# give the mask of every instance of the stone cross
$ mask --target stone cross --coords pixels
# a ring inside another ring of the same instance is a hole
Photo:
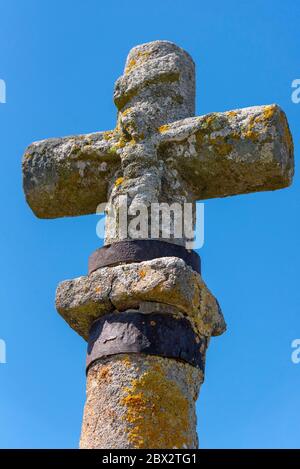
[[[293,144],[285,114],[277,105],[258,106],[195,117],[195,74],[193,60],[185,51],[169,41],[156,41],[133,48],[128,55],[124,73],[115,83],[114,100],[118,110],[117,124],[114,130],[83,135],[45,140],[31,144],[23,156],[24,189],[28,204],[39,218],[51,218],[95,213],[98,205],[107,201],[115,207],[121,195],[127,195],[128,215],[133,217],[141,205],[148,207],[157,202],[182,204],[210,198],[284,188],[291,184],[293,173]],[[161,251],[155,256],[151,239],[140,245],[133,240],[125,239],[143,251],[136,257],[118,257],[125,238],[120,237],[117,220],[107,222],[105,244],[100,253],[118,252],[113,261],[101,264],[91,269],[88,276],[62,282],[57,289],[56,304],[58,311],[83,338],[89,341],[87,366],[87,394],[81,438],[81,448],[196,448],[198,444],[196,429],[195,404],[204,375],[205,353],[211,336],[221,334],[226,327],[219,305],[204,283],[198,269],[188,261],[190,253],[184,252],[185,237],[159,240]],[[151,211],[147,219],[151,226]]]

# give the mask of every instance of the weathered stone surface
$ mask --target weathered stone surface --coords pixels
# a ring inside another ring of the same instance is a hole
[[[108,132],[99,132],[86,135],[51,139],[33,143],[28,147],[23,157],[23,186],[27,201],[36,215],[41,218],[51,218],[95,213],[98,204],[107,201],[108,185],[120,164],[120,159],[117,153],[118,138]]]
[[[189,364],[172,359],[132,354],[128,355],[124,354],[101,360],[89,370],[87,378],[87,393],[80,444],[80,448],[121,448],[174,449],[187,448],[194,449],[198,447],[198,440],[196,430],[196,421],[195,404],[203,378],[201,371]]]
[[[134,138],[153,133],[160,125],[194,115],[195,109],[195,69],[193,60],[183,49],[168,41],[155,41],[134,47],[128,55],[123,75],[115,83],[114,100],[120,112],[119,117],[126,131],[130,133]]]
[[[286,187],[291,184],[294,171],[293,144],[285,114],[278,106],[274,105],[253,107],[221,113],[214,113],[199,117],[190,118],[164,126],[161,130],[162,140],[160,144],[159,157],[165,161],[169,168],[176,169],[183,179],[189,181],[195,200],[260,191],[274,190]]]
[[[199,274],[195,272],[181,259],[173,257],[168,257],[145,262],[101,268],[89,275],[66,281],[59,284],[56,295],[56,306],[58,311],[70,325],[77,332],[86,340],[92,322],[102,315],[116,311],[124,311],[130,309],[138,309],[141,302],[149,302],[160,303],[176,307],[177,312],[187,317],[198,334],[208,336],[221,334],[225,329],[225,322],[218,303],[206,286]]]
[[[126,194],[128,198],[129,220],[135,216],[137,211],[141,205],[148,207],[154,202],[178,203],[183,204],[190,199],[189,186],[183,181],[179,180],[177,171],[171,171],[157,155],[157,145],[161,138],[158,128],[166,123],[194,115],[195,97],[195,79],[194,64],[190,56],[178,46],[167,41],[156,41],[133,48],[130,52],[126,64],[124,74],[116,81],[114,99],[119,110],[117,127],[121,129],[128,138],[128,143],[120,150],[122,174],[122,179],[112,186],[109,195],[109,201],[114,207],[119,197]],[[107,244],[118,240],[114,233],[114,222],[107,224],[105,242]],[[180,240],[174,241],[181,244],[185,242],[184,237]],[[151,216],[149,216],[149,226],[151,223]]]
[[[116,82],[114,98],[118,111],[117,126],[113,131],[39,142],[31,145],[26,151],[23,161],[24,190],[29,204],[38,217],[47,218],[93,213],[99,203],[107,201],[116,209],[120,194],[128,197],[128,218],[135,218],[142,205],[148,207],[154,202],[178,203],[193,202],[200,199],[282,188],[290,185],[293,174],[293,145],[285,115],[276,105],[250,108],[194,118],[194,100],[195,82],[193,61],[187,53],[169,41],[155,41],[135,48],[129,53],[124,73]],[[197,368],[173,359],[133,354],[125,357],[119,355],[97,362],[88,371],[87,396],[81,442],[82,448],[197,448],[195,410],[194,405],[203,376]],[[86,339],[92,321],[105,313],[138,310],[146,314],[154,308],[187,317],[198,334],[206,336],[221,334],[225,329],[224,319],[217,302],[200,277],[178,258],[161,258],[147,262],[100,269],[85,277],[63,282],[58,287],[56,301],[58,311],[75,330]],[[105,244],[121,240],[120,232],[115,232],[115,224],[121,224],[119,220],[110,220],[106,227]],[[174,242],[185,243],[184,236]],[[147,221],[151,226],[151,213]]]
[[[154,202],[183,203],[207,198],[283,188],[290,184],[293,176],[293,144],[285,115],[277,105],[249,108],[193,118],[194,112],[195,79],[194,64],[190,56],[176,45],[167,41],[156,41],[133,48],[129,53],[124,73],[116,82],[114,98],[119,110],[116,130],[75,137],[68,137],[33,143],[27,150],[23,159],[24,188],[29,205],[39,217],[48,218],[94,213],[99,203],[109,201],[113,207],[121,194],[128,197],[129,218],[134,217],[141,203],[148,207]],[[113,226],[108,222],[105,243],[117,241]]]

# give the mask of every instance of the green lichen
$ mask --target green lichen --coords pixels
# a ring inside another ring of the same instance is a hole
[[[108,153],[112,155],[116,155],[118,150],[116,146],[112,146],[108,149]]]

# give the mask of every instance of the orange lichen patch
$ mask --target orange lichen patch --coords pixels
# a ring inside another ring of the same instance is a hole
[[[145,448],[149,449],[162,448],[181,448],[188,447],[191,443],[190,439],[189,402],[176,383],[167,378],[162,368],[158,364],[145,372],[137,379],[132,380],[130,387],[125,388],[125,395],[121,400],[121,404],[125,406],[126,410],[125,416],[123,417],[130,426],[128,438],[134,448]]]
[[[205,116],[203,124],[206,128],[211,126],[214,121],[215,121],[216,117],[214,113],[210,114],[207,114],[209,115]]]
[[[104,366],[100,369],[99,374],[100,379],[105,380],[107,380],[109,378],[110,370],[110,366],[106,365],[107,366]]]
[[[127,140],[122,136],[121,136],[115,145],[117,149],[118,148],[122,148],[127,144]]]
[[[170,127],[170,125],[166,124],[161,126],[158,128],[158,130],[161,134],[162,133],[167,131]]]
[[[271,119],[274,115],[276,111],[276,106],[274,105],[267,105],[269,106],[265,106],[265,108],[263,112],[263,117],[266,121],[267,120]]]
[[[135,59],[131,59],[128,64],[125,70],[125,74],[127,74],[131,72],[131,70],[135,68],[136,66],[136,61]]]
[[[101,292],[101,288],[98,286],[99,287],[95,287],[95,291],[96,293],[100,293]]]
[[[134,145],[138,142],[137,141],[136,139],[132,137],[128,142],[129,145]]]
[[[120,186],[123,182],[124,181],[124,177],[120,177],[116,179],[115,184],[116,187]]]
[[[125,116],[129,114],[132,110],[132,108],[130,107],[128,108],[122,112],[122,116]]]
[[[236,111],[229,111],[228,114],[230,117],[236,117],[238,114],[238,112]]]
[[[247,130],[249,131],[245,132],[244,136],[249,139],[254,141],[258,139],[259,137],[259,133],[252,130]]]
[[[119,149],[125,147],[125,145],[130,144],[128,145],[133,145],[137,143],[135,139],[134,138],[128,139],[123,136],[122,135],[116,143],[115,142],[115,147]]]
[[[142,269],[138,272],[140,277],[143,278],[147,275],[147,274],[146,270]]]
[[[260,122],[261,116],[257,117],[253,116],[251,116],[249,120],[249,123],[246,131],[243,136],[254,141],[258,139],[259,135],[259,133],[253,130],[257,122]]]
[[[260,134],[259,132],[255,130],[255,126],[260,123],[264,126],[268,126],[270,121],[276,112],[277,108],[276,105],[268,105],[267,107],[266,105],[261,115],[255,116],[251,116],[249,120],[248,128],[244,134],[245,137],[250,139],[254,141],[258,140]]]
[[[131,362],[128,356],[126,355],[124,355],[124,357],[122,359],[123,364],[127,367],[130,367],[131,366]]]

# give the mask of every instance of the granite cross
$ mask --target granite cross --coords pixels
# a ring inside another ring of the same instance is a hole
[[[155,202],[177,203],[194,202],[203,199],[284,188],[291,184],[293,173],[293,142],[284,112],[276,105],[258,106],[195,117],[195,75],[193,59],[184,51],[169,41],[154,41],[134,48],[129,52],[124,73],[115,83],[114,100],[118,110],[117,124],[115,130],[40,141],[29,146],[23,157],[24,189],[28,204],[39,218],[51,218],[95,213],[98,204],[109,201],[114,207],[122,194],[128,196],[128,214],[134,215],[141,204],[148,206]],[[183,247],[185,237],[171,239],[174,249],[164,240],[151,251],[154,241],[145,241],[144,248],[133,240],[134,251],[133,258],[121,256],[124,242],[109,220],[106,229],[105,245],[117,253],[110,262],[94,265],[88,276],[63,282],[58,287],[56,301],[58,311],[75,330],[88,341],[87,395],[80,447],[87,448],[197,448],[195,403],[204,375],[205,352],[211,336],[221,334],[226,327],[219,305],[204,283],[200,274]]]

